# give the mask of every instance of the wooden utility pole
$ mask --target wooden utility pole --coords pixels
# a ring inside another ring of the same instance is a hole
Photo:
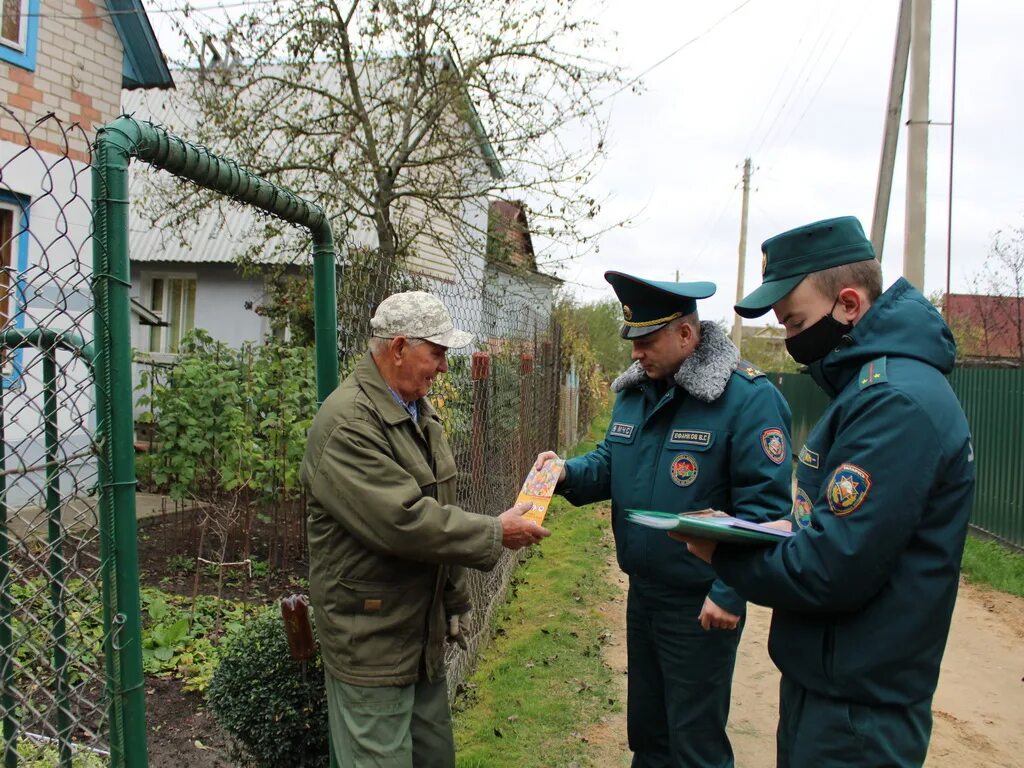
[[[931,29],[931,0],[913,0],[910,63],[910,107],[908,124],[907,175],[905,236],[903,275],[913,286],[924,291],[928,137],[929,119],[930,45]]]
[[[743,163],[741,224],[740,229],[740,237],[738,253],[738,268],[736,301],[739,302],[744,297],[744,279],[749,201],[751,166],[751,160],[748,156]],[[737,349],[741,349],[742,335],[742,319],[737,313],[734,318],[732,333],[732,340]]]
[[[883,139],[870,237],[877,257],[880,261],[882,257],[890,201],[898,139],[900,119],[902,112],[911,37],[911,14],[912,0],[901,0],[899,11],[887,109],[884,124]]]

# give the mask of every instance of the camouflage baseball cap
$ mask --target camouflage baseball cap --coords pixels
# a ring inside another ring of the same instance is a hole
[[[426,291],[408,291],[391,295],[379,304],[370,322],[373,337],[392,338],[400,336],[423,339],[447,348],[459,348],[468,345],[473,339],[473,334],[455,328],[448,310],[438,298]]]

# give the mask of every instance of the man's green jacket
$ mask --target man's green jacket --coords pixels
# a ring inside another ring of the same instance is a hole
[[[322,405],[310,430],[300,477],[308,494],[311,598],[325,667],[336,679],[357,686],[400,686],[417,682],[422,668],[431,681],[442,674],[446,617],[470,609],[463,567],[491,570],[502,554],[502,529],[498,518],[467,512],[455,505],[456,465],[436,412],[425,398],[418,401],[418,424],[390,392],[369,353]]]

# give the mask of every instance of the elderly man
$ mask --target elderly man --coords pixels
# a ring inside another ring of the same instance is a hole
[[[617,396],[605,440],[591,453],[567,462],[557,490],[575,505],[610,499],[619,566],[630,576],[627,612],[628,691],[627,714],[628,739],[636,768],[733,766],[733,753],[726,732],[733,668],[744,615],[744,601],[699,560],[685,554],[662,532],[627,523],[624,510],[634,508],[681,512],[713,507],[759,523],[787,514],[792,506],[788,407],[778,391],[758,369],[738,359],[738,351],[717,324],[699,321],[695,301],[713,295],[714,283],[672,283],[648,281],[617,272],[605,274],[623,306],[622,337],[632,341],[634,364],[611,385]],[[538,466],[555,454],[548,452],[538,456]]]
[[[392,295],[381,303],[371,321],[370,351],[324,403],[311,427],[300,476],[309,496],[310,589],[325,668],[332,744],[341,767],[450,768],[455,762],[443,656],[446,636],[464,645],[463,629],[470,607],[464,568],[492,569],[504,548],[516,549],[536,543],[549,532],[522,516],[531,506],[523,503],[495,517],[468,512],[455,505],[456,465],[438,417],[426,397],[437,374],[447,371],[446,349],[468,345],[472,335],[455,328],[444,305],[429,293],[415,291]]]
[[[755,318],[772,308],[787,332],[786,346],[832,400],[800,451],[794,512],[797,534],[770,549],[748,550],[692,539],[690,550],[711,563],[719,576],[748,599],[774,608],[768,650],[782,673],[777,747],[779,768],[858,766],[920,766],[925,760],[931,727],[931,705],[958,587],[959,567],[974,493],[974,457],[967,420],[945,377],[953,367],[956,350],[951,332],[933,306],[903,278],[882,293],[880,266],[858,220],[841,216],[779,234],[763,243],[763,284],[735,306],[738,314]]]

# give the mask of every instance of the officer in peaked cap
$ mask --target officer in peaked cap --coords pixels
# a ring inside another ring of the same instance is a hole
[[[919,766],[925,761],[932,722],[931,705],[958,587],[959,569],[973,496],[975,469],[968,422],[946,378],[955,363],[955,345],[951,332],[935,308],[902,277],[882,293],[880,266],[858,220],[848,216],[813,222],[764,241],[764,283],[736,305],[738,314],[754,318],[772,309],[785,329],[790,355],[803,364],[832,401],[798,453],[794,510],[795,535],[776,546],[755,551],[698,540],[688,541],[690,551],[712,564],[718,576],[751,601],[774,608],[768,651],[781,671],[778,767]]]
[[[715,578],[713,571],[661,532],[626,522],[625,511],[632,508],[679,512],[713,507],[759,522],[787,515],[792,505],[788,407],[776,388],[756,368],[738,358],[738,351],[718,325],[698,320],[697,301],[715,294],[713,282],[658,282],[618,272],[605,273],[622,305],[623,323],[619,334],[632,342],[634,364],[614,381],[615,403],[606,438],[588,455],[567,461],[557,491],[576,505],[611,499],[618,563],[630,580],[627,614],[628,686],[627,729],[637,768],[732,766],[735,760],[726,732],[733,668],[745,610],[743,599]],[[556,455],[547,451],[538,456],[538,466]]]

